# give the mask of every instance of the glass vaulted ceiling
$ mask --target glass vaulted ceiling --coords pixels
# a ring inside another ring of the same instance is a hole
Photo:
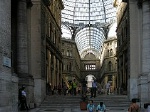
[[[113,6],[113,0],[62,0],[64,4],[64,10],[62,10],[62,33],[63,33],[62,37],[66,38],[75,39],[80,54],[82,58],[87,54],[90,53],[88,52],[95,54],[93,55],[98,56],[99,51],[100,52],[103,41],[107,38],[108,26],[113,23],[116,19],[116,10]]]

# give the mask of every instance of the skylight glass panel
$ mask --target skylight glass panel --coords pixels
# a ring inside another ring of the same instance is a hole
[[[117,8],[113,7],[113,0],[62,0],[64,5],[64,9],[62,11],[62,21],[65,25],[65,23],[69,26],[71,27],[75,27],[79,29],[75,36],[75,40],[80,53],[81,55],[85,50],[88,51],[87,49],[91,49],[95,51],[100,51],[101,47],[100,47],[102,44],[105,38],[106,38],[103,33],[105,32],[100,29],[96,27],[105,27],[110,24],[116,21],[116,9]],[[70,33],[65,31],[67,35],[68,34]],[[89,26],[89,27],[86,26],[90,25]]]

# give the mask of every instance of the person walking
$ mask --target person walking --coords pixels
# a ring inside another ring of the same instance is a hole
[[[108,96],[110,93],[110,84],[111,83],[107,82],[106,87],[106,92]]]
[[[84,80],[82,82],[82,94],[86,94],[87,92],[87,82],[88,81]]]
[[[27,101],[26,98],[27,94],[26,96],[25,86],[22,86],[22,88],[20,88],[19,93],[19,98],[21,107],[20,110],[28,110],[29,109],[27,105]]]
[[[47,95],[51,95],[51,83],[47,83],[46,86],[46,93]]]
[[[64,81],[63,86],[63,94],[66,95],[67,93],[67,86]]]
[[[128,109],[128,112],[140,112],[140,108],[138,104],[136,103],[136,99],[132,99],[132,103],[130,105]]]
[[[93,104],[93,100],[89,100],[89,103],[87,105],[87,112],[95,112],[95,105]]]
[[[102,103],[104,102],[100,102],[99,106],[98,104],[96,110],[98,112],[106,112],[106,106]]]
[[[95,99],[96,95],[97,87],[97,83],[95,79],[92,83],[92,87],[91,90],[92,88],[91,93],[91,98],[94,97]]]
[[[69,82],[68,93],[70,95],[72,95],[72,88],[73,90],[72,86],[72,82]]]
[[[73,88],[73,95],[77,95],[76,94],[77,89],[76,91],[77,86],[77,83],[75,79],[74,79],[72,84]]]
[[[62,90],[61,85],[59,82],[58,87],[58,94],[61,95],[61,88]]]

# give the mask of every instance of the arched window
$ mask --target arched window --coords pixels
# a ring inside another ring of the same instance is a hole
[[[109,56],[109,50],[107,50],[107,56]]]
[[[105,51],[105,56],[108,57],[109,55],[109,49]]]
[[[64,49],[62,49],[62,55],[66,55],[64,53]]]
[[[113,50],[111,48],[110,50],[110,56],[114,55],[113,54]]]
[[[112,71],[112,63],[113,62],[109,61],[108,66],[108,71]]]
[[[68,56],[72,57],[72,51],[70,51],[70,55]]]
[[[67,50],[67,56],[69,56],[69,50]]]
[[[96,65],[94,64],[86,64],[85,66],[85,70],[95,70],[96,69]]]

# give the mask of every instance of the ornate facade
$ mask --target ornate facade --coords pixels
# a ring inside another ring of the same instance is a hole
[[[140,103],[142,108],[143,107],[145,102],[149,102],[149,96],[150,92],[149,90],[150,86],[149,82],[150,82],[149,74],[150,70],[149,71],[150,56],[149,58],[150,50],[150,46],[149,48],[150,42],[150,31],[149,33],[150,27],[150,1],[148,0],[141,0],[135,1],[137,0],[131,0],[123,2],[119,1],[121,0],[116,0],[115,4],[117,7],[117,23],[118,21],[117,29],[118,45],[117,49],[118,67],[118,78],[119,84],[124,84],[125,86],[124,90],[127,90],[127,94],[129,97],[129,99],[136,98],[140,99],[141,103]]]
[[[61,50],[63,58],[63,68],[62,73],[63,77],[63,81],[67,83],[70,81],[73,81],[73,79],[76,79],[77,82],[80,83],[80,57],[76,44],[73,40],[67,39],[62,38],[62,45]]]
[[[65,40],[61,39],[61,11],[64,7],[63,6],[62,0],[10,0],[1,0],[0,3],[0,72],[0,111],[5,112],[18,112],[18,90],[22,85],[26,86],[27,96],[27,102],[30,108],[33,108],[40,105],[46,95],[46,85],[56,86],[67,78],[67,80],[71,80],[72,78],[83,79],[90,74],[94,75],[103,87],[108,80],[112,83],[112,93],[116,90],[119,94],[124,93],[128,95],[129,99],[136,98],[140,99],[142,108],[145,102],[150,102],[150,50],[150,0],[114,0],[114,5],[117,9],[117,38],[112,38],[108,39],[104,42],[103,46],[100,45],[101,41],[107,38],[108,28],[110,24],[104,28],[100,28],[98,29],[90,24],[83,26],[80,23],[78,31],[75,26],[70,28],[72,41]],[[80,52],[84,50],[83,57],[81,60],[75,41],[76,34],[78,38],[78,45],[82,44],[80,47]],[[90,49],[82,49],[86,43],[86,45],[91,45]],[[95,53],[91,52],[91,48],[98,48]],[[90,40],[86,37],[88,35],[95,37]],[[102,46],[103,51],[98,53]],[[117,51],[115,47],[117,42]],[[92,42],[92,45],[87,43]],[[82,35],[85,38],[81,38]]]
[[[118,43],[117,47],[117,51],[118,67],[118,88],[117,86],[118,90],[118,93],[121,94],[126,93],[127,95],[127,87],[129,72],[128,63],[129,65],[129,41],[130,43],[128,36],[129,36],[128,33],[128,22],[129,22],[127,18],[128,18],[128,13],[126,8],[127,4],[126,3],[122,3],[120,7],[117,9],[121,11],[119,13],[118,11],[118,15],[117,17],[118,21],[117,32],[117,39],[118,37],[117,43]]]
[[[91,75],[93,75],[96,79],[98,82],[100,78],[99,76],[100,68],[100,59],[96,58],[94,54],[90,53],[89,53],[87,54],[86,54],[84,58],[81,58],[81,79],[84,80],[86,76]]]
[[[106,90],[105,89],[105,85],[107,84],[108,81],[111,85],[111,91],[109,92],[114,93],[115,93],[117,89],[117,63],[116,51],[117,43],[117,38],[115,37],[108,39],[104,42],[103,47],[101,53],[101,59],[100,63],[101,67],[100,72],[100,82],[102,89]]]
[[[1,90],[0,97],[1,95],[0,106],[0,111],[7,112],[18,112],[18,90],[23,84],[26,88],[27,96],[27,102],[30,108],[37,106],[43,101],[46,95],[46,84],[54,79],[56,80],[50,83],[56,84],[60,81],[61,83],[62,65],[62,56],[60,51],[61,41],[61,27],[60,29],[61,21],[61,11],[63,8],[62,0],[58,0],[51,2],[48,0],[38,0],[34,1],[28,0],[7,1],[3,0],[0,1],[1,7],[0,16],[1,14],[0,23],[0,31],[1,35],[0,42],[0,81],[1,85],[0,92]],[[51,71],[53,72],[46,72]]]

